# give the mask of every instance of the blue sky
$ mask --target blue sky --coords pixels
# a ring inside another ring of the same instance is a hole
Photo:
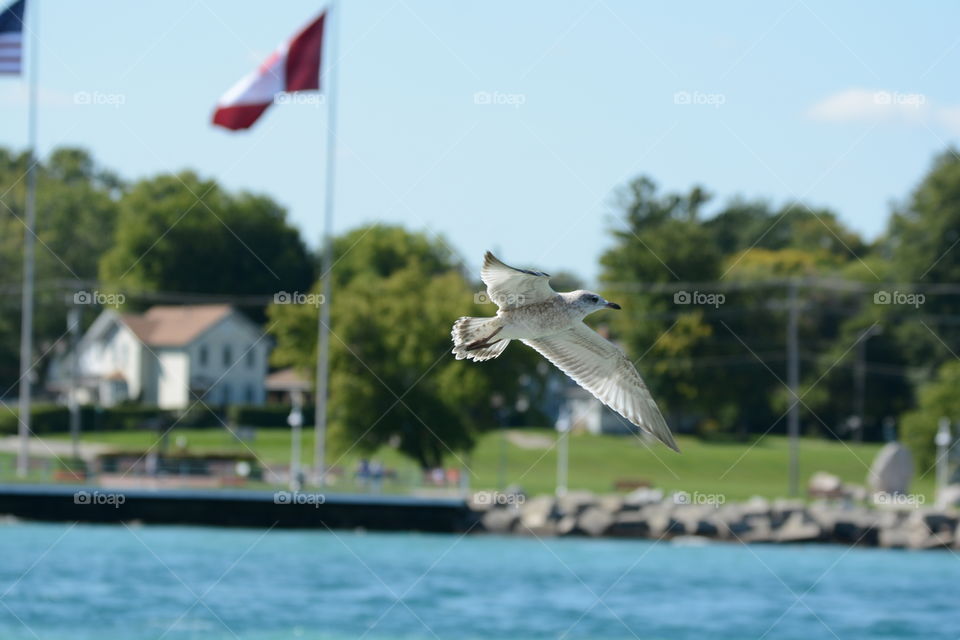
[[[655,3],[602,0],[579,2],[452,2],[417,0],[342,0],[336,231],[373,221],[389,221],[443,235],[473,268],[486,248],[498,249],[505,260],[553,271],[568,268],[593,281],[612,226],[620,225],[612,194],[630,178],[647,173],[666,189],[683,189],[700,182],[716,195],[712,210],[733,196],[764,197],[778,204],[795,197],[836,210],[844,222],[871,238],[883,230],[892,200],[904,198],[930,165],[931,156],[960,135],[960,33],[960,7],[946,2],[857,4],[828,2]],[[88,146],[100,162],[129,178],[190,167],[233,188],[264,192],[282,203],[313,245],[321,233],[325,111],[318,103],[275,105],[250,133],[231,134],[208,124],[217,97],[322,9],[323,2],[256,3],[209,0],[151,2],[39,0],[41,152],[63,144]],[[0,81],[0,144],[22,147],[27,139],[24,82],[4,77]],[[78,104],[77,94],[90,96],[92,104]]]

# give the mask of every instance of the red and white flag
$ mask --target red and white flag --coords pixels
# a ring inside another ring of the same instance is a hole
[[[324,20],[325,14],[321,14],[318,18],[290,40],[281,44],[259,68],[242,79],[225,93],[218,102],[213,118],[213,123],[231,130],[239,130],[251,127],[265,110],[281,95],[286,93],[319,90]]]

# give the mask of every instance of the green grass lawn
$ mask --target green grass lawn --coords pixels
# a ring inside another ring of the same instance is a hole
[[[785,496],[788,490],[788,451],[786,437],[768,436],[751,443],[707,442],[691,437],[678,437],[683,454],[677,454],[659,445],[648,447],[637,438],[629,436],[600,436],[577,434],[570,437],[569,488],[611,493],[617,480],[643,480],[663,489],[724,495],[727,501],[746,499],[754,495],[770,497]],[[831,472],[848,482],[864,484],[868,468],[881,445],[848,443],[805,438],[800,445],[800,477],[803,490],[810,475],[819,470]],[[557,456],[556,448],[525,449],[508,442],[506,448],[506,483],[521,485],[529,494],[554,492]],[[497,488],[502,456],[502,440],[499,431],[485,434],[471,454],[459,456],[468,468],[471,488]],[[178,436],[184,436],[190,451],[249,451],[223,429],[177,429],[170,436],[171,447]],[[261,460],[269,464],[286,464],[290,455],[290,432],[285,429],[260,429],[248,445]],[[84,441],[107,443],[122,448],[147,448],[154,441],[152,434],[144,432],[102,432],[84,434]],[[399,473],[405,486],[415,484],[420,476],[416,466],[393,450],[385,448],[373,456]],[[355,450],[342,455],[331,451],[327,463],[342,467],[349,473],[354,469],[360,456]],[[914,482],[913,491],[932,499],[934,480],[932,472]],[[304,430],[303,462],[308,465],[312,458],[313,444],[312,432]],[[517,432],[555,440],[556,433],[547,429],[524,429]],[[461,462],[451,454],[447,461],[448,466],[462,466]]]

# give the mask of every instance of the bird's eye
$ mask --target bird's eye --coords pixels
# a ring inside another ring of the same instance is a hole
[[[595,295],[591,295],[590,297],[590,301],[594,303],[596,303],[599,301],[599,297]]]

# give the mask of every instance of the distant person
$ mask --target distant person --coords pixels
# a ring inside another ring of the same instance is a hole
[[[359,486],[364,487],[366,486],[370,475],[370,463],[365,457],[359,460],[355,474],[355,478]]]

